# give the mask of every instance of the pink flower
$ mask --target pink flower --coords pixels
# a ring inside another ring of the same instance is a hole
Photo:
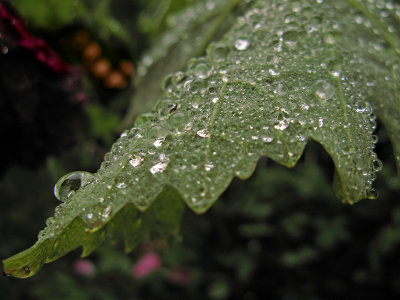
[[[144,277],[160,268],[161,264],[161,260],[159,256],[157,254],[153,253],[150,252],[142,256],[138,262],[133,266],[132,271],[132,275],[137,278],[141,278]]]
[[[90,260],[85,259],[81,259],[74,262],[76,263],[73,264],[73,268],[76,273],[85,276],[90,276],[94,275],[96,267],[95,266]]]

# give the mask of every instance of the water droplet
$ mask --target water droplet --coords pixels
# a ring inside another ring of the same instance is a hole
[[[182,82],[186,77],[185,73],[181,71],[180,71],[176,72],[176,73],[172,75],[171,80],[173,84],[178,84]]]
[[[310,106],[304,103],[303,104],[302,102],[301,107],[303,110],[307,110],[311,107]]]
[[[336,70],[334,70],[331,72],[332,76],[337,77],[337,78],[340,77],[340,71]]]
[[[250,41],[248,39],[244,38],[240,38],[236,40],[234,45],[237,50],[242,51],[248,49],[250,45]]]
[[[211,68],[208,64],[202,63],[200,63],[194,67],[193,72],[198,78],[203,79],[204,79],[210,76],[211,74]]]
[[[208,86],[207,91],[210,95],[214,95],[218,93],[219,89],[218,88],[215,84],[214,82],[210,82],[212,83]]]
[[[197,135],[203,138],[210,137],[210,134],[207,128],[197,131]]]
[[[150,168],[150,171],[153,175],[157,173],[161,173],[164,172],[167,167],[169,163],[169,157],[164,154],[160,154],[159,158],[160,160],[159,162],[154,165]]]
[[[94,178],[93,174],[88,172],[80,171],[76,171],[78,172],[73,172],[65,175],[58,180],[54,187],[54,194],[57,199],[65,203],[76,191],[85,186],[89,184]]]
[[[153,145],[157,148],[161,147],[163,143],[165,140],[165,138],[163,137],[159,138],[157,138],[153,143]]]
[[[276,70],[271,68],[270,70],[269,68],[269,71],[270,75],[275,76],[277,76],[281,73]]]
[[[198,96],[194,96],[191,101],[191,103],[192,107],[197,109],[199,106],[203,101],[203,99],[202,98]]]
[[[211,58],[212,59],[216,61],[220,61],[226,58],[230,50],[229,49],[225,44],[221,43],[215,43],[217,44],[212,44],[210,47],[209,55]]]
[[[194,81],[190,83],[190,87],[189,89],[190,93],[194,95],[196,94],[200,94],[204,95],[206,93],[208,86],[208,82],[205,80],[194,80]]]
[[[206,171],[210,171],[213,167],[214,169],[214,165],[212,163],[208,163],[204,165]]]
[[[126,183],[122,182],[120,183],[119,183],[115,186],[120,189],[125,189],[127,187]]]
[[[38,238],[39,240],[43,239],[46,235],[46,231],[45,230],[41,230],[38,234]]]
[[[108,218],[111,213],[112,209],[111,210],[111,206],[107,206],[103,211],[102,213],[101,211],[101,217],[104,219]]]
[[[272,142],[273,142],[274,138],[273,137],[265,136],[266,137],[262,137],[263,142],[268,144]]]
[[[338,37],[337,34],[329,33],[330,34],[326,34],[323,39],[324,39],[324,42],[329,45],[333,45],[335,44]]]
[[[172,90],[172,86],[177,85],[183,81],[186,77],[185,73],[180,71],[169,75],[165,77],[162,83],[162,89],[165,91],[170,91]]]
[[[352,146],[350,145],[346,145],[348,144],[344,145],[343,150],[342,148],[342,152],[344,155],[348,155],[354,153],[354,150]]]
[[[373,161],[373,165],[374,171],[378,172],[378,171],[382,170],[383,164],[381,160],[377,159]]]
[[[193,123],[191,122],[189,122],[185,125],[184,130],[186,131],[190,131],[193,127]]]
[[[136,167],[140,165],[143,160],[144,159],[140,156],[136,155],[135,154],[133,158],[129,160],[129,164],[133,167],[135,168]]]
[[[46,225],[49,226],[53,225],[55,221],[54,218],[51,217],[46,220]]]
[[[283,131],[284,130],[288,128],[290,124],[288,120],[287,119],[283,119],[279,121],[274,125],[274,127],[275,129]]]
[[[177,134],[181,134],[184,130],[186,125],[185,115],[182,113],[175,113],[175,114],[171,116],[168,120],[168,124],[171,132],[173,132]]]
[[[169,115],[171,110],[175,107],[175,104],[169,99],[164,99],[157,104],[156,109],[156,110],[158,114],[161,119],[165,119],[165,117]]]
[[[320,100],[326,101],[333,97],[333,96],[335,93],[335,88],[330,84],[324,80],[318,80],[312,85],[312,89],[315,96]]]
[[[374,199],[378,198],[378,193],[376,189],[373,188],[371,189],[367,192],[367,198],[370,199]]]
[[[150,141],[150,143],[153,143],[153,140],[161,138],[165,138],[165,137],[167,134],[168,133],[166,129],[161,126],[160,126],[157,125],[150,128],[147,133],[147,136]]]

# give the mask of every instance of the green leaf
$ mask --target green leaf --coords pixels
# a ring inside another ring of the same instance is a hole
[[[85,24],[89,27],[102,29],[98,34],[104,39],[108,39],[110,35],[117,37],[123,41],[129,46],[132,46],[131,33],[128,29],[130,24],[125,24],[112,13],[110,0],[88,0],[66,1],[43,0],[38,2],[34,2],[27,0],[14,0],[12,4],[16,6],[21,15],[37,26],[53,30],[69,25],[75,22],[80,22]]]
[[[47,0],[36,2],[37,3],[27,0],[14,0],[12,2],[23,16],[33,22],[37,26],[51,28],[55,28],[60,27],[69,23],[76,18],[82,17],[87,11],[85,6],[82,1],[55,1]]]
[[[365,8],[360,2],[352,0],[347,1],[358,10],[356,17],[358,23],[366,24],[368,26],[360,26],[349,31],[347,37],[349,47],[348,51],[353,51],[358,54],[360,63],[365,65],[361,70],[360,84],[364,84],[364,96],[372,105],[374,112],[385,127],[386,131],[389,136],[393,146],[398,170],[400,173],[400,99],[399,94],[400,88],[399,84],[400,74],[399,66],[400,43],[398,38],[400,35],[400,16],[398,11],[399,5],[395,5],[389,1],[379,1],[375,4],[367,3]],[[360,41],[357,43],[349,43],[354,39]],[[369,27],[376,27],[379,31],[373,30]],[[386,6],[386,10],[381,8]],[[376,38],[378,34],[381,38]]]
[[[372,183],[381,164],[373,151],[375,122],[372,105],[386,126],[398,157],[399,126],[397,78],[399,74],[398,40],[395,36],[399,27],[397,11],[400,7],[387,1],[377,1],[365,7],[356,1],[274,1],[242,1],[247,11],[219,41],[208,46],[206,56],[189,61],[186,73],[178,73],[167,78],[162,98],[152,112],[138,119],[134,128],[123,133],[107,155],[99,171],[92,176],[87,173],[78,173],[68,176],[58,183],[64,203],[59,206],[35,246],[3,262],[6,274],[22,277],[33,275],[43,263],[51,261],[79,246],[84,246],[83,255],[88,255],[108,234],[114,239],[124,238],[127,251],[131,249],[142,239],[166,236],[176,232],[184,202],[195,212],[202,213],[214,203],[236,175],[243,180],[251,175],[259,158],[266,156],[287,167],[294,167],[308,141],[312,139],[320,143],[332,158],[336,168],[335,189],[339,198],[346,203],[354,203],[364,198],[375,198]],[[225,2],[228,8],[237,2]]]

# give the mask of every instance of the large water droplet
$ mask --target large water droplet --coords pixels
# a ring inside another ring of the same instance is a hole
[[[156,109],[156,110],[158,114],[161,119],[165,119],[165,117],[169,115],[176,105],[169,99],[164,99],[157,104]]]
[[[207,90],[208,86],[208,82],[206,80],[202,80],[198,79],[200,80],[195,80],[192,82],[191,82],[189,90],[190,90],[191,94],[205,94]]]
[[[94,178],[93,174],[83,171],[77,171],[65,175],[58,180],[54,187],[54,194],[57,199],[65,203],[76,191],[85,186],[89,184]]]
[[[153,143],[153,140],[161,138],[165,138],[168,133],[168,131],[164,128],[161,126],[160,126],[157,125],[150,128],[147,133],[147,136],[151,143]]]
[[[176,113],[169,118],[168,120],[168,124],[171,132],[175,133],[180,134],[184,131],[186,124],[186,119],[184,114],[179,112],[180,113]]]
[[[215,43],[217,44],[213,44],[210,46],[210,50],[209,55],[211,58],[212,59],[216,61],[220,61],[224,59],[225,59],[229,52],[229,49],[225,44],[221,43]]]
[[[324,80],[318,80],[312,85],[312,89],[315,96],[320,100],[326,101],[333,97],[333,96],[335,93],[335,88],[330,84]]]
[[[248,39],[244,38],[240,38],[236,40],[234,45],[237,50],[242,51],[248,49],[250,45],[250,41]]]
[[[202,63],[196,64],[198,65],[193,66],[193,72],[198,78],[203,79],[204,79],[210,76],[211,72],[211,68],[208,64]]]
[[[203,101],[203,99],[202,98],[198,96],[194,96],[191,101],[191,103],[192,107],[197,109],[199,106]]]
[[[170,74],[166,77],[164,79],[162,83],[162,89],[166,91],[171,89],[173,85],[174,86],[177,85],[183,81],[186,77],[185,73],[180,71],[172,74]]]

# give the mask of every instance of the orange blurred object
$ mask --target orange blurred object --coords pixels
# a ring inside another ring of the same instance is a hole
[[[119,89],[124,88],[127,84],[127,80],[126,80],[124,75],[119,71],[114,71],[111,71],[105,80],[104,83],[107,88],[112,88]]]
[[[123,73],[127,76],[130,77],[133,75],[134,71],[134,67],[132,63],[128,60],[124,59],[125,60],[121,60],[119,65],[122,72]]]
[[[83,51],[82,55],[84,59],[90,62],[94,61],[96,59],[101,55],[102,51],[100,47],[97,43],[93,42],[90,42],[85,48]]]
[[[93,64],[91,68],[91,70],[94,76],[98,78],[106,78],[109,73],[111,69],[111,67],[110,63],[107,59],[103,58],[101,58],[96,61]]]

